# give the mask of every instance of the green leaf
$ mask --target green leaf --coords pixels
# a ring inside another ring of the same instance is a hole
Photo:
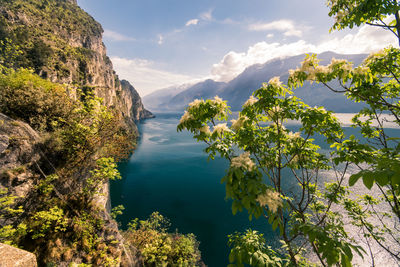
[[[233,263],[235,260],[236,256],[234,252],[232,250],[231,253],[229,255],[229,262]]]
[[[349,179],[349,184],[350,186],[354,186],[354,185],[359,179],[362,175],[362,171],[356,174],[351,175]]]
[[[395,173],[391,178],[392,184],[395,185],[399,185],[400,183],[400,173]]]
[[[364,185],[369,189],[371,189],[374,183],[374,178],[373,173],[367,172],[369,173],[365,173],[362,178],[363,180]]]
[[[349,259],[346,255],[342,255],[341,260],[341,266],[344,267],[351,267],[352,265]]]
[[[273,224],[272,225],[272,229],[275,231],[278,226],[279,222],[279,220],[274,220]]]
[[[376,174],[375,179],[377,183],[381,186],[384,186],[388,184],[389,180],[388,173],[385,171],[380,171],[376,172]]]

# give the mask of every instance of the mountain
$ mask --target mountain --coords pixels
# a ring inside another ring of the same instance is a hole
[[[192,86],[192,84],[184,84],[184,85],[168,87],[168,88],[158,90],[150,94],[143,97],[143,101],[144,105],[150,109],[155,111],[159,109],[159,108],[163,103],[164,105],[166,99],[170,99],[174,97],[176,95]]]
[[[306,53],[301,55],[271,60],[263,64],[256,64],[247,68],[234,79],[226,83],[209,80],[204,81],[191,86],[185,90],[174,95],[170,94],[166,95],[163,99],[157,98],[157,106],[151,106],[156,110],[170,110],[179,111],[185,108],[187,104],[197,98],[211,98],[217,95],[228,101],[228,105],[235,111],[240,110],[243,104],[256,89],[260,88],[263,82],[267,82],[273,77],[280,76],[282,82],[288,81],[288,70],[298,68],[305,57]],[[337,112],[357,112],[362,106],[362,104],[354,103],[341,94],[333,93],[321,84],[311,84],[307,81],[303,87],[294,90],[295,95],[311,106],[321,105],[330,110]],[[321,64],[328,64],[333,57],[346,59],[358,65],[368,56],[364,54],[352,55],[343,55],[330,52],[325,52],[318,55],[321,60]],[[149,95],[143,98],[146,104],[153,103],[154,95]],[[162,89],[159,94],[163,92]]]
[[[113,107],[122,114],[133,128],[135,120],[151,117],[153,115],[145,109],[136,90],[125,81],[121,83],[106,52],[106,48],[102,40],[103,27],[77,5],[76,0],[16,0],[10,1],[2,0],[0,7],[0,40],[10,40],[21,49],[22,54],[16,56],[11,67],[21,67],[30,68],[42,77],[56,83],[65,84],[75,87],[90,89],[97,96],[103,98],[106,107]]]

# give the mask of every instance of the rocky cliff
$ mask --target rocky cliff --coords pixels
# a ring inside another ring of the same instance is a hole
[[[84,231],[91,231],[96,240],[98,248],[107,248],[102,253],[116,259],[121,259],[123,252],[123,241],[118,229],[117,223],[112,219],[106,207],[109,193],[107,184],[102,185],[95,199],[96,213],[97,220],[101,221],[102,226],[90,225],[91,215],[86,211],[73,204],[70,196],[76,193],[76,188],[69,185],[70,181],[63,179],[52,183],[50,189],[53,195],[43,196],[44,192],[41,190],[44,180],[58,172],[54,167],[43,143],[43,137],[26,123],[14,120],[0,113],[0,191],[6,189],[13,199],[7,206],[1,205],[4,209],[0,213],[0,224],[11,225],[16,228],[23,222],[30,221],[26,217],[30,214],[36,214],[40,210],[39,214],[44,214],[43,197],[50,199],[55,196],[58,200],[52,203],[58,207],[64,206],[64,218],[72,217],[68,210],[83,216],[83,222],[90,227]],[[76,232],[82,231],[82,226],[69,226],[65,223],[63,231],[46,234],[49,239],[40,241],[40,238],[29,234],[30,230],[19,244],[38,255],[40,265],[50,262],[55,262],[59,266],[68,266],[72,262],[90,262],[93,257],[88,251],[89,245],[74,244],[75,251],[71,251],[71,243],[81,240],[81,242],[90,242],[90,237],[77,237]],[[8,216],[5,210],[10,208],[15,209],[19,207],[23,208],[23,212],[18,216]],[[106,261],[99,257],[96,263],[102,265]],[[50,225],[54,223],[51,218],[46,220]],[[4,259],[0,257],[0,265],[5,264]],[[47,214],[54,219],[55,214]],[[41,242],[43,246],[36,246]],[[5,193],[0,193],[1,197]]]
[[[123,154],[124,147],[128,148],[137,131],[135,121],[152,117],[152,113],[145,109],[138,93],[128,81],[120,81],[114,70],[102,40],[103,28],[93,18],[77,6],[76,0],[0,0],[0,109],[9,115],[0,114],[0,239],[31,251],[38,257],[39,265],[50,264],[65,266],[73,262],[92,264],[96,266],[115,266],[125,261],[125,266],[136,266],[138,257],[123,256],[124,246],[122,238],[108,208],[108,179],[97,173],[99,168],[116,170],[116,165],[111,160]],[[30,123],[38,117],[49,122],[49,102],[54,106],[69,108],[51,119],[57,126],[50,123],[43,127]],[[44,79],[51,81],[53,85],[48,84],[38,77],[24,71],[2,72],[3,65],[7,69],[29,68]],[[93,95],[103,99],[107,112],[89,102]],[[28,106],[35,106],[33,114],[26,110]],[[104,159],[105,165],[97,164],[98,159]],[[16,110],[23,111],[26,116],[19,116]],[[11,107],[11,101],[15,101],[16,111]],[[22,107],[19,102],[31,103]],[[16,77],[25,77],[23,81]],[[22,98],[15,98],[18,93]]]
[[[152,117],[151,113],[145,109],[137,92],[127,81],[121,82],[113,69],[112,63],[106,53],[106,49],[102,39],[103,27],[89,15],[78,7],[75,0],[19,0],[7,1],[3,0],[0,9],[0,39],[7,38],[20,47],[22,52],[13,63],[17,62],[18,66],[33,68],[39,75],[56,83],[67,84],[74,88],[80,88],[85,91],[92,91],[95,95],[104,99],[104,104],[121,112],[127,120],[132,122],[136,120]]]

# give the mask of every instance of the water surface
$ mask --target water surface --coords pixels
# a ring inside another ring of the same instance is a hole
[[[227,245],[227,235],[250,228],[263,232],[269,243],[272,247],[278,247],[277,235],[264,219],[249,221],[246,211],[233,216],[231,210],[231,201],[225,201],[225,187],[220,181],[229,165],[227,161],[222,159],[207,160],[207,155],[204,151],[205,145],[201,143],[197,143],[188,132],[177,132],[176,127],[179,121],[180,115],[174,114],[158,114],[156,118],[144,121],[138,125],[141,136],[134,154],[127,162],[120,164],[120,170],[123,180],[111,182],[111,194],[112,206],[123,204],[125,208],[124,214],[117,219],[124,229],[129,221],[134,218],[146,219],[154,211],[158,211],[169,219],[172,224],[171,231],[177,230],[183,233],[194,233],[200,242],[200,248],[204,262],[211,267],[219,267],[228,265],[229,249]],[[330,147],[323,143],[323,138],[317,136],[314,141],[327,151]],[[400,129],[388,129],[389,136],[400,136]],[[357,129],[347,128],[345,133],[359,135]],[[299,125],[287,125],[293,131],[298,130]],[[290,186],[296,182],[288,180],[285,186]],[[289,172],[286,177],[290,177]]]
[[[207,155],[203,150],[206,146],[196,142],[189,133],[176,131],[180,116],[175,114],[159,114],[155,119],[145,120],[138,125],[141,136],[134,154],[128,162],[120,164],[120,170],[123,180],[112,182],[111,187],[112,206],[123,204],[125,208],[124,214],[118,218],[124,228],[129,221],[134,218],[146,219],[154,211],[158,211],[163,215],[169,218],[172,224],[171,229],[184,233],[194,233],[200,242],[200,248],[204,262],[211,267],[227,266],[229,250],[227,244],[227,235],[239,231],[243,231],[251,226],[254,229],[267,233],[267,237],[275,246],[276,238],[269,225],[262,219],[249,222],[247,212],[232,215],[230,201],[225,201],[225,186],[220,181],[229,165],[224,159],[218,159],[207,161]]]

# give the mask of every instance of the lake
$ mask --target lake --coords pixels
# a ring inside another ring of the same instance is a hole
[[[250,228],[263,232],[269,244],[276,248],[279,244],[277,240],[278,233],[274,233],[265,219],[249,221],[247,211],[232,216],[230,201],[225,201],[225,186],[220,181],[229,165],[227,161],[222,159],[207,160],[207,154],[203,151],[205,144],[197,143],[188,132],[177,132],[176,127],[179,121],[180,115],[176,114],[156,114],[156,118],[140,122],[138,126],[141,136],[136,150],[129,160],[118,165],[123,179],[111,182],[111,199],[113,207],[121,204],[125,207],[124,214],[117,218],[124,230],[128,222],[134,218],[145,219],[154,211],[158,211],[171,221],[171,232],[177,230],[182,233],[194,233],[200,243],[200,249],[202,253],[202,258],[206,265],[213,267],[227,266],[228,262],[229,249],[227,245],[227,235]],[[347,128],[347,132],[356,133],[355,129]],[[287,126],[295,131],[300,126]],[[389,129],[395,133],[399,133],[398,129]],[[322,139],[316,138],[316,143],[321,143]],[[322,147],[328,149],[327,145]]]

